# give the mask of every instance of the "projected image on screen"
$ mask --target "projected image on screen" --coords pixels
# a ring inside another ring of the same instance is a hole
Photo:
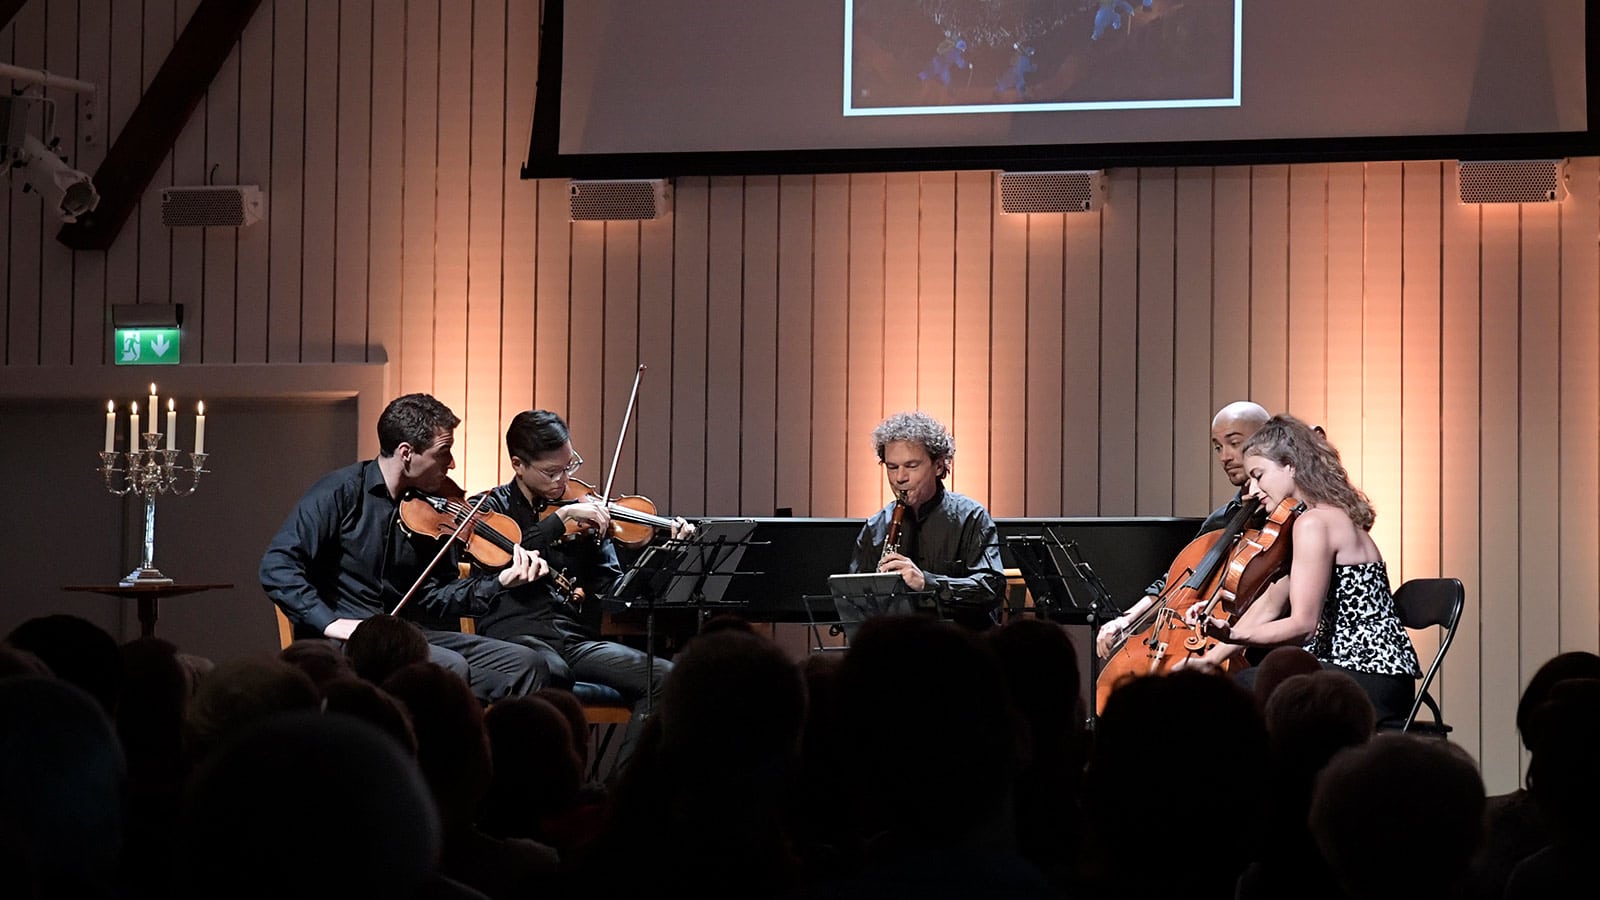
[[[1238,106],[1240,102],[1240,0],[845,0],[844,114],[848,116]]]

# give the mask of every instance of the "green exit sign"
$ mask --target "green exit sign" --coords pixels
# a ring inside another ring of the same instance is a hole
[[[115,365],[177,365],[180,361],[180,328],[117,328],[115,332]]]

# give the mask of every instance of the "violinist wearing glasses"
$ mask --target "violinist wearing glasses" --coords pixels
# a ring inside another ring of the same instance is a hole
[[[574,476],[584,459],[573,449],[567,424],[554,411],[530,410],[515,415],[505,435],[514,477],[489,491],[483,508],[510,516],[522,530],[521,547],[535,551],[551,564],[553,576],[502,593],[488,613],[478,618],[477,633],[531,647],[546,661],[554,686],[570,688],[576,680],[610,686],[636,705],[619,754],[625,760],[640,727],[647,694],[657,695],[672,665],[659,658],[651,665],[646,652],[601,638],[581,617],[578,604],[610,593],[623,573],[611,538],[622,517],[639,518],[637,512],[603,502]],[[661,527],[678,540],[692,536],[694,527],[681,518],[665,519],[645,515],[645,528]]]
[[[1005,585],[997,528],[985,508],[974,499],[945,489],[943,480],[948,474],[955,451],[954,438],[943,425],[924,412],[901,412],[888,417],[872,432],[875,451],[896,499],[866,521],[858,537],[849,573],[895,572],[910,592],[928,592],[932,598],[921,604],[913,598],[884,598],[867,604],[854,597],[840,597],[835,605],[847,635],[852,636],[862,620],[873,615],[939,608],[956,622],[979,631],[992,625]]]
[[[508,566],[473,579],[457,579],[456,552],[440,564],[441,537],[407,530],[401,519],[402,498],[412,491],[436,494],[455,486],[447,474],[453,466],[454,431],[460,420],[442,403],[428,394],[406,394],[387,404],[377,424],[380,451],[377,458],[352,464],[325,475],[306,491],[264,553],[259,571],[262,588],[298,629],[343,643],[364,618],[394,612],[410,596],[407,614],[418,618],[430,645],[430,660],[462,676],[482,703],[524,694],[541,687],[547,674],[541,658],[529,647],[436,626],[448,618],[486,613],[497,593],[548,578],[548,564],[535,552],[513,547]]]

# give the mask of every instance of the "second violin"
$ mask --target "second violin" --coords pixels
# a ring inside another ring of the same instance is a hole
[[[610,536],[617,544],[633,549],[642,548],[652,540],[657,530],[672,531],[675,520],[657,514],[657,507],[650,499],[637,495],[625,495],[607,502],[596,493],[594,486],[580,479],[569,477],[561,499],[552,502],[541,514],[541,518],[558,514],[563,506],[579,503],[590,503],[605,508],[612,520]],[[571,520],[566,523],[565,540],[571,540],[593,535],[593,531],[580,521]]]

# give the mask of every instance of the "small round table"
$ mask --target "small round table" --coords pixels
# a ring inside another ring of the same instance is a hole
[[[137,600],[137,615],[140,623],[141,637],[153,637],[158,614],[158,599],[217,589],[231,589],[234,585],[217,583],[211,584],[148,583],[128,585],[64,585],[62,590],[94,593],[121,598],[131,598]]]

